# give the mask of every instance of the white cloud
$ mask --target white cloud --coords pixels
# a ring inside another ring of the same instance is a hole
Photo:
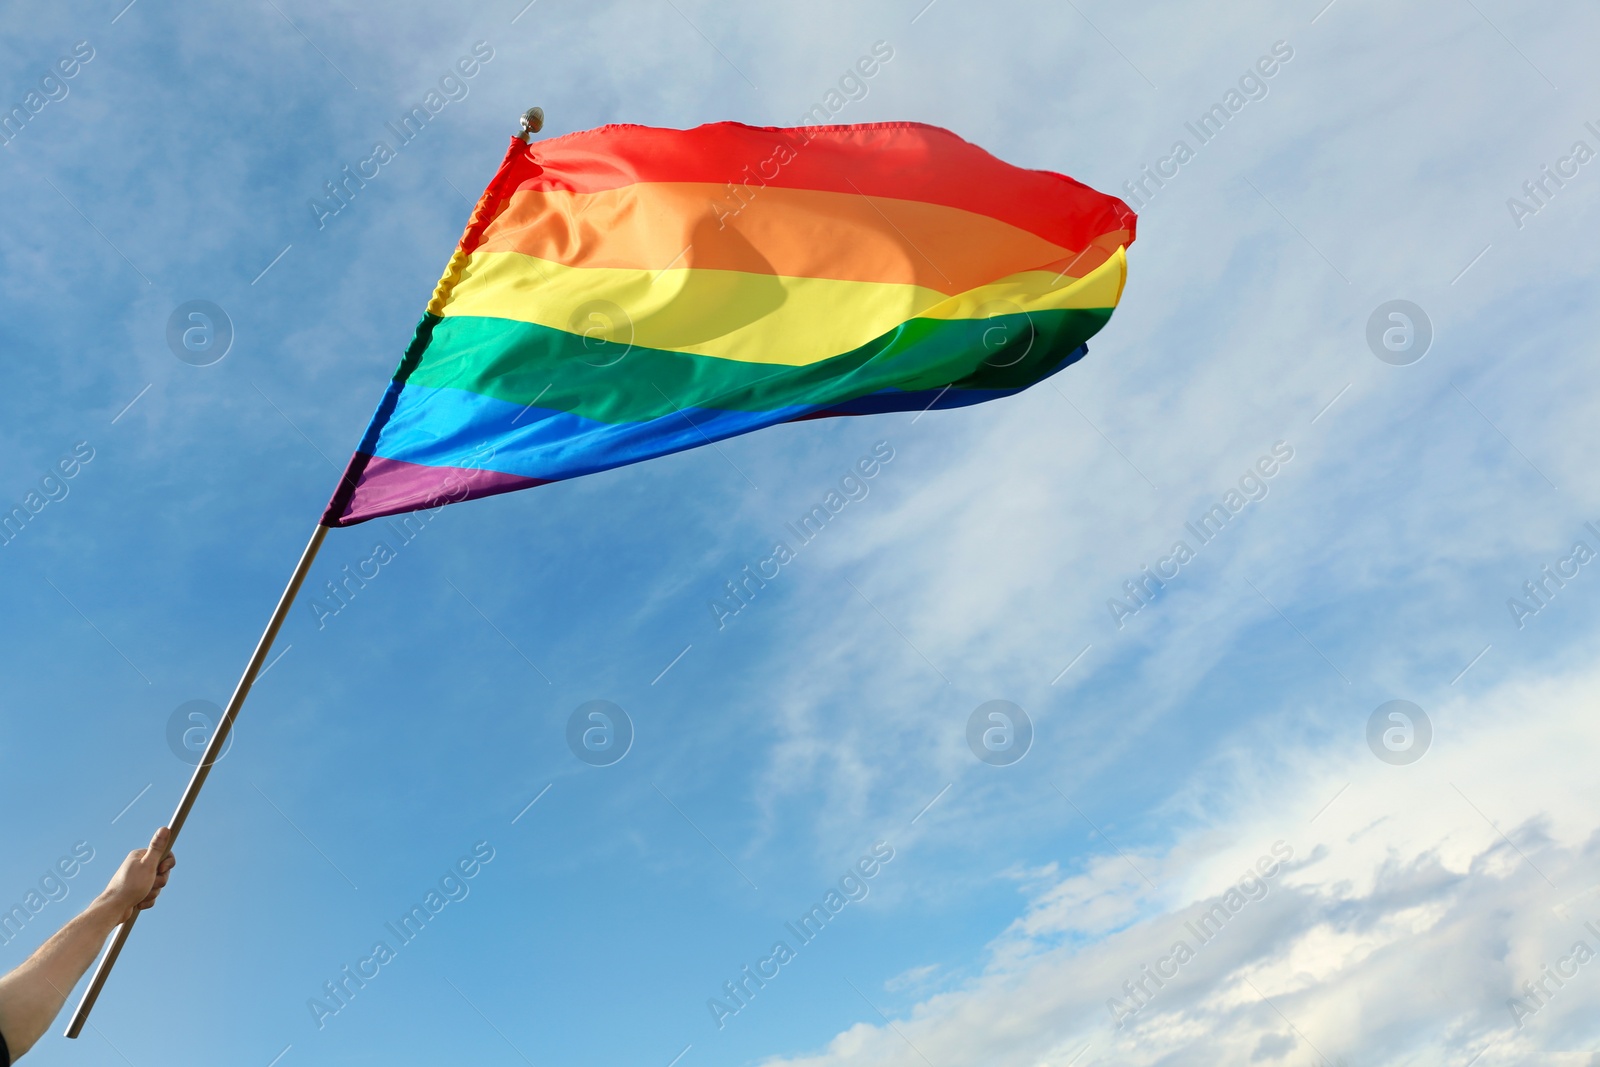
[[[930,996],[895,1017],[892,1026],[855,1025],[816,1054],[768,1061],[793,1065],[967,1063],[1009,1065],[1065,1064],[1087,1046],[1080,1063],[1464,1063],[1484,1049],[1480,1064],[1584,1062],[1600,1041],[1600,959],[1559,986],[1547,978],[1543,1005],[1522,991],[1582,941],[1599,955],[1600,904],[1599,731],[1588,712],[1600,694],[1600,670],[1586,669],[1560,677],[1512,681],[1436,708],[1434,749],[1411,767],[1382,765],[1363,748],[1337,761],[1302,749],[1226,783],[1227,803],[1204,832],[1184,836],[1166,851],[1128,857],[1161,888],[1151,891],[1117,855],[1102,856],[1071,875],[1050,872],[1028,892],[1027,909],[989,944],[986,964],[957,988]],[[1186,924],[1216,904],[1277,841],[1295,857],[1247,901],[1204,943]],[[1195,954],[1149,999],[1117,1029],[1107,999],[1133,1005],[1122,983],[1136,981],[1182,938]],[[1506,1004],[1515,995],[1535,1011],[1516,1017]]]

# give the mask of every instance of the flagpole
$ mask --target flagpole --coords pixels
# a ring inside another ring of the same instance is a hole
[[[277,604],[214,733],[210,739],[170,822],[169,852],[189,814],[215,760],[219,757],[235,720],[254,683],[284,621],[330,527],[317,524]],[[127,939],[140,912],[136,912],[117,928],[65,1030],[65,1037],[77,1039]],[[366,461],[371,457],[358,452],[353,457],[323,519],[343,514]],[[517,138],[527,145],[542,128],[546,117],[542,107],[531,107],[521,115]],[[472,218],[475,223],[483,206],[481,201]]]
[[[182,796],[170,823],[169,852],[176,840],[215,761],[220,755],[236,718],[255,681],[279,631],[314,560],[329,528],[319,523],[315,528],[267,624]],[[78,1037],[140,913],[136,911],[116,931],[77,1007],[65,1032],[67,1038]]]

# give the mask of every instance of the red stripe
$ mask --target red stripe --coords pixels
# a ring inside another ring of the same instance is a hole
[[[1109,250],[1133,242],[1136,217],[1126,204],[1061,174],[1013,167],[940,127],[904,122],[794,128],[754,127],[724,121],[681,131],[630,125],[609,125],[521,147],[517,140],[490,189],[505,197],[514,189],[596,192],[642,182],[702,182],[728,186],[726,210],[760,195],[762,185],[918,201],[961,209],[1007,222],[1070,250],[1080,250],[1096,244]],[[462,246],[469,253],[477,245],[464,240]]]

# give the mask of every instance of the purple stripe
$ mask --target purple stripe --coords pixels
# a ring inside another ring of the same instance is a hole
[[[545,484],[550,480],[478,469],[426,466],[380,457],[370,457],[365,464],[355,488],[341,514],[335,515],[331,505],[321,524],[333,527],[348,526],[383,516],[439,507],[445,504],[494,495]]]

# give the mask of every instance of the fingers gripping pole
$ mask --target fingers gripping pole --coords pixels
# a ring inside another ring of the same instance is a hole
[[[170,821],[169,852],[175,842],[215,761],[222,751],[235,720],[257,677],[265,660],[328,531],[328,527],[319,524],[315,528],[211,737]],[[117,928],[108,948],[100,960],[65,1032],[67,1038],[78,1037],[116,960],[128,938],[139,913],[135,911],[131,917]]]

